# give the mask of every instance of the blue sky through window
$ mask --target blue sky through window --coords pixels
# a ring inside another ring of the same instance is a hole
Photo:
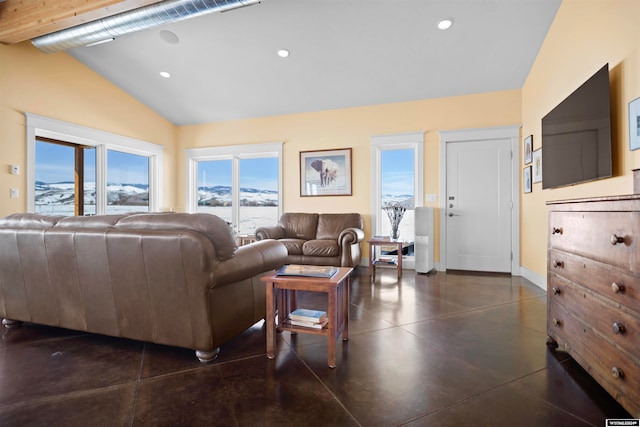
[[[403,149],[401,150],[383,150],[381,153],[381,190],[382,195],[391,195],[396,196],[407,195],[413,197],[414,193],[414,149]]]
[[[240,186],[243,188],[251,188],[261,190],[267,190],[278,191],[278,160],[275,156],[267,158],[260,158],[242,159],[240,162]],[[203,161],[198,162],[198,187],[223,186],[231,187],[232,183],[232,160],[227,160]]]
[[[48,183],[74,182],[74,147],[52,143],[36,141],[36,163],[35,180]],[[139,184],[148,185],[149,178],[148,174],[149,168],[149,157],[109,150],[107,155],[108,167],[108,182],[116,184]],[[87,181],[95,179],[96,149],[85,149],[85,175]]]

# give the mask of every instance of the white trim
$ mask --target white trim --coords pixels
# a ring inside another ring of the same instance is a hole
[[[113,150],[149,157],[149,211],[159,211],[162,204],[162,179],[163,147],[157,144],[83,126],[30,113],[25,111],[26,122],[27,164],[27,212],[35,212],[35,145],[37,137],[50,138],[72,143],[96,147],[96,213],[101,214],[106,213],[106,150]]]
[[[520,185],[520,168],[519,164],[520,154],[520,125],[501,127],[440,131],[440,221],[440,254],[439,269],[446,270],[446,212],[447,166],[446,143],[488,140],[502,140],[506,139],[510,141],[512,155],[511,159],[512,187],[511,197],[512,203],[512,240],[511,244],[512,250],[511,275],[520,275]]]
[[[521,276],[526,279],[530,281],[537,286],[546,291],[547,289],[547,281],[546,277],[540,275],[530,270],[523,266],[520,267]]]
[[[192,213],[197,211],[197,191],[193,190],[197,188],[197,164],[199,161],[231,159],[233,163],[232,170],[232,182],[235,183],[239,182],[239,160],[262,157],[278,157],[278,217],[282,215],[283,175],[282,155],[284,142],[270,142],[272,143],[248,144],[230,146],[210,147],[186,149],[186,168],[187,173],[186,192],[186,202],[185,211]],[[232,185],[232,217],[235,224],[239,219],[239,185]]]

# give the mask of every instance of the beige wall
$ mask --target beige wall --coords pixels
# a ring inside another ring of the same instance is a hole
[[[24,111],[157,144],[164,146],[164,183],[163,206],[174,206],[175,190],[174,178],[175,170],[175,126],[65,53],[45,54],[34,48],[29,42],[7,46],[0,44],[0,217],[26,210],[26,132]],[[22,173],[18,176],[8,174],[10,164],[21,165]],[[10,188],[18,188],[21,196],[17,199],[9,198]]]
[[[10,46],[0,45],[0,177],[0,216],[26,210],[26,156],[24,111],[159,144],[165,146],[163,208],[172,207],[179,211],[185,208],[185,148],[284,141],[284,211],[362,212],[368,233],[370,225],[370,136],[394,133],[425,131],[425,193],[439,193],[439,131],[444,130],[512,125],[520,122],[521,95],[519,90],[311,113],[181,127],[176,127],[65,53],[45,55],[26,42]],[[299,151],[344,148],[353,148],[353,196],[308,198],[301,198],[299,192]],[[23,173],[17,177],[9,174],[10,164],[22,165]],[[9,198],[9,188],[18,188],[21,196],[18,200]],[[436,258],[438,242],[436,238]]]
[[[557,189],[542,190],[540,183],[533,184],[533,192],[522,196],[521,250],[521,265],[539,275],[546,276],[547,213],[545,201],[585,197],[628,194],[633,192],[631,169],[640,167],[640,151],[629,151],[628,116],[628,102],[640,96],[640,0],[564,0],[522,90],[522,135],[533,135],[534,149],[541,148],[541,118],[605,64],[609,63],[612,99],[612,130],[614,165],[614,178]]]
[[[501,126],[519,124],[521,115],[521,99],[519,90],[483,94],[319,112],[182,127],[178,129],[178,162],[176,179],[178,187],[178,206],[185,207],[185,166],[184,149],[189,148],[284,141],[284,211],[325,212],[361,212],[365,221],[365,231],[370,234],[370,211],[371,165],[370,136],[386,134],[425,131],[425,193],[439,193],[439,168],[440,152],[438,131],[444,130]],[[352,184],[353,196],[300,198],[299,171],[299,151],[341,148],[352,148],[353,179]],[[437,261],[439,242],[436,238],[435,244]]]

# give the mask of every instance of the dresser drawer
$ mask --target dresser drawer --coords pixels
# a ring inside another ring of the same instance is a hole
[[[640,388],[638,384],[640,380],[640,367],[629,354],[617,348],[601,338],[599,334],[552,300],[548,305],[549,317],[548,334],[557,341],[559,348],[566,351],[604,388],[634,417],[640,417]]]
[[[640,272],[640,256],[637,242],[640,237],[640,213],[636,212],[575,212],[553,211],[549,213],[549,249],[557,249],[583,256],[635,272]]]
[[[640,346],[640,320],[637,313],[601,296],[590,290],[554,274],[550,274],[548,298],[549,302],[559,305],[567,312],[580,319],[584,324],[592,329],[611,344],[626,351],[640,363],[640,355],[636,354]]]
[[[633,310],[640,311],[640,275],[635,275],[620,268],[579,256],[556,250],[550,250],[548,254],[548,270],[550,274],[557,274],[590,289],[599,294]]]

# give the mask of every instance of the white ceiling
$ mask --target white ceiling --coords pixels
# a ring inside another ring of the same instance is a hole
[[[216,13],[123,36],[109,43],[70,50],[70,54],[175,124],[184,125],[333,109],[515,89],[522,87],[559,6],[562,0],[264,0],[259,4],[221,13]],[[454,18],[454,27],[445,31],[436,29],[436,21],[446,17]],[[177,44],[167,43],[159,34],[168,29],[180,38]],[[275,53],[282,48],[290,49],[292,55],[282,59]],[[160,78],[159,71],[171,72],[171,79]]]

